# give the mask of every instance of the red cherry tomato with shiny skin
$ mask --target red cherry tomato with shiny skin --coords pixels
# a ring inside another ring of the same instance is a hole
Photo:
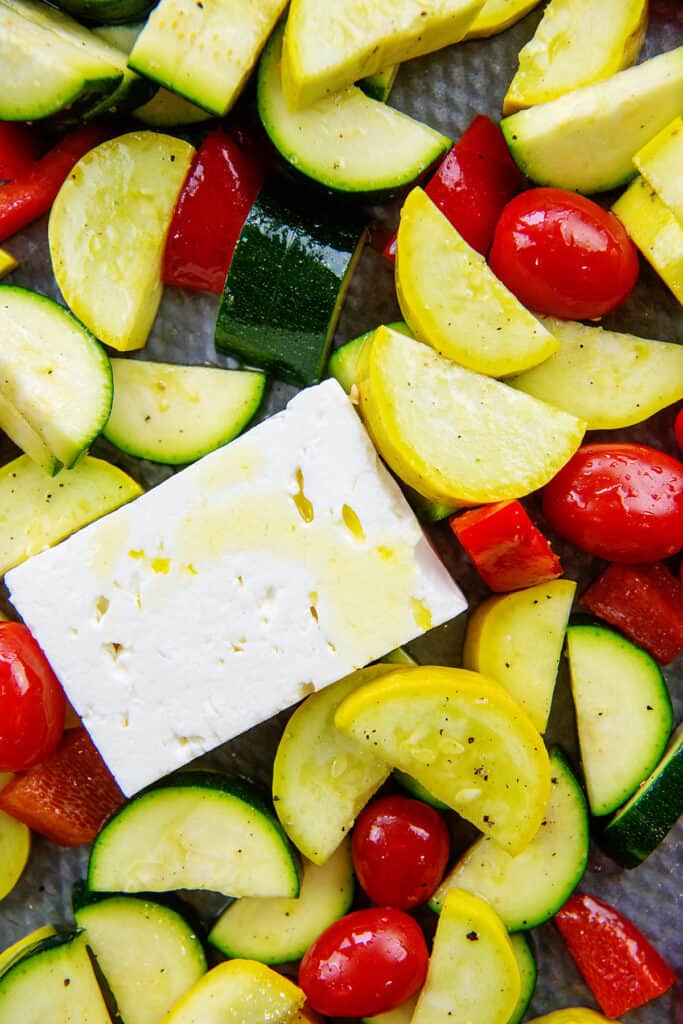
[[[428,952],[424,936],[418,924],[403,911],[392,909],[369,908],[350,913],[336,921],[325,930],[306,952],[299,968],[299,983],[313,1009],[327,1016],[356,1018],[376,1015],[394,1008],[414,995],[424,983],[428,960]]]
[[[677,442],[679,449],[683,452],[683,406],[677,414],[674,424],[674,429]]]
[[[44,760],[54,752],[62,735],[65,715],[65,698],[61,687],[42,651],[27,628],[22,623],[0,622],[0,770],[13,772],[22,771]]]
[[[488,261],[494,272],[525,306],[539,313],[563,318],[588,319],[599,317],[617,307],[634,287],[639,271],[639,261],[636,249],[616,216],[587,198],[561,189],[537,188],[521,193],[505,206],[497,224]]]
[[[356,822],[352,839],[352,854],[355,871],[361,885],[374,904],[407,910],[427,901],[441,882],[448,861],[450,846],[448,829],[441,815],[432,807],[421,801],[398,795],[379,798],[366,806]]]
[[[658,450],[642,445],[626,443],[592,444],[583,446],[543,490],[543,511],[550,524],[562,535],[584,551],[613,562],[626,563],[655,562],[674,554],[683,547],[683,463]]]

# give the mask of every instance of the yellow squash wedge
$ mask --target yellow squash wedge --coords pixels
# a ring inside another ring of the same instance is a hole
[[[276,753],[273,768],[273,803],[280,822],[294,844],[314,864],[323,865],[338,847],[350,830],[357,815],[389,775],[391,768],[378,754],[337,729],[334,723],[335,712],[343,700],[361,686],[384,675],[397,672],[395,665],[375,665],[361,670],[309,696],[296,710],[286,725]]]
[[[683,225],[643,177],[639,176],[613,205],[612,210],[622,223],[635,244],[683,306]]]
[[[419,0],[338,0],[334,3],[324,0],[293,0],[290,7],[283,48],[282,82],[287,102],[294,108],[309,106],[317,100],[343,90],[357,81],[389,66],[442,48],[460,40],[483,5],[483,0],[432,0],[427,5]]]
[[[393,766],[411,775],[428,790],[512,854],[520,852],[532,841],[541,823],[550,790],[549,759],[540,735],[518,703],[495,681],[464,669],[416,666],[387,674],[355,690],[339,707],[334,717],[337,727]]]
[[[489,37],[503,31],[517,22],[539,4],[540,0],[486,0],[483,7],[469,28],[464,38],[466,40],[477,38]]]
[[[527,1024],[619,1024],[619,1020],[609,1019],[597,1012],[591,1009],[583,1007],[576,1007],[555,1011],[550,1013],[533,1019]]]
[[[672,343],[648,340],[570,321],[544,319],[543,321],[560,343],[560,349],[542,364],[527,371],[509,382],[513,387],[585,420],[590,430],[621,428],[644,421],[658,411],[683,398],[683,346]]]
[[[219,964],[202,977],[163,1019],[162,1024],[265,1024],[289,1024],[304,1004],[305,995],[296,985],[267,966],[252,960],[235,959]]]
[[[472,249],[422,189],[414,188],[402,207],[397,241],[396,264],[396,289],[403,316],[416,337],[467,369],[497,377],[518,373],[547,359],[560,345],[552,336],[491,271],[484,257]]]
[[[28,860],[31,842],[31,833],[28,827],[0,810],[0,901],[12,891],[21,876]],[[11,773],[0,772],[0,790],[12,778]],[[5,954],[0,954],[0,971],[2,964]]]
[[[533,37],[520,51],[518,68],[503,102],[503,113],[507,115],[528,107],[552,100],[578,87],[600,81],[635,63],[643,43],[647,26],[648,0],[565,0],[551,0]]]
[[[566,628],[576,588],[574,581],[561,579],[486,599],[479,605],[468,621],[463,654],[463,667],[479,672],[496,680],[520,703],[539,732],[543,733],[547,725]]]
[[[190,144],[165,134],[140,131],[113,138],[87,153],[69,174],[52,207],[49,223],[50,252],[55,279],[69,307],[102,342],[122,352],[144,347],[162,296],[161,265],[165,241],[177,198],[195,151]]]
[[[462,368],[424,344],[382,326],[362,347],[357,370],[361,413],[381,455],[403,481],[429,500],[450,505],[476,505],[521,497],[546,484],[577,450],[584,432],[583,421],[526,395],[498,381]]]
[[[56,934],[56,929],[51,925],[44,925],[33,931],[20,939],[0,953],[0,975],[4,972],[12,962],[20,957],[43,939],[51,937]]]
[[[6,250],[0,248],[0,279],[4,277],[16,269],[19,264],[13,255]]]
[[[471,893],[454,889],[446,897],[436,931],[425,984],[419,996],[411,1024],[450,1024],[453,1020],[471,1024],[508,1024],[520,996],[520,972],[510,939],[498,915],[487,903]]]
[[[31,556],[55,544],[82,527],[141,494],[143,489],[122,470],[105,461],[84,455],[72,470],[63,470],[57,480],[53,479],[25,454],[0,468],[0,575]]]
[[[683,118],[679,116],[675,119],[642,148],[634,157],[634,164],[642,176],[679,221],[683,222]]]

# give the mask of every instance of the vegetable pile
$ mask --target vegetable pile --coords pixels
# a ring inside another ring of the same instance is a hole
[[[198,1024],[317,1024],[344,1017],[379,1024],[521,1024],[536,1009],[534,1024],[593,1024],[618,1018],[646,1024],[673,1013],[680,951],[660,935],[650,892],[631,922],[597,873],[669,863],[683,806],[683,727],[676,720],[683,636],[683,339],[642,337],[616,329],[630,295],[655,296],[679,315],[683,296],[683,44],[639,61],[651,17],[670,18],[675,43],[681,20],[644,0],[555,0],[521,23],[538,0],[340,0],[268,0],[258,4],[125,0],[0,0],[0,244],[0,428],[15,451],[0,469],[0,574],[30,573],[33,557],[126,505],[133,517],[145,482],[217,452],[262,417],[273,383],[333,390],[368,436],[471,606],[430,638],[395,650],[319,690],[302,668],[300,704],[253,735],[258,750],[238,776],[240,743],[136,791],[113,773],[68,700],[75,697],[41,649],[41,629],[0,617],[0,901],[0,935],[13,945],[0,954],[0,1024]],[[501,33],[517,22],[523,47],[497,122],[479,113],[455,140],[387,103],[400,64],[446,48],[456,63],[464,42]],[[20,937],[10,916],[46,879],[27,871],[32,839],[58,863],[86,869],[57,921]],[[364,274],[392,272],[401,317],[350,339],[339,339],[339,319],[361,257]],[[216,356],[202,366],[198,342],[145,352],[167,287],[211,330]],[[176,572],[175,551],[136,549],[126,551],[140,580],[135,615],[148,616]],[[90,665],[92,698],[83,716],[102,715],[126,731],[140,696],[113,698]],[[282,498],[312,547],[319,509],[300,467]],[[20,258],[27,236],[47,246],[60,303],[34,289]],[[248,537],[269,533],[259,556],[277,560],[279,492],[273,488],[266,511],[250,503]],[[82,613],[96,631],[114,606],[106,581],[122,518],[98,551],[102,595]],[[355,511],[357,477],[337,517],[349,552],[369,546],[368,523]],[[577,1007],[545,977],[560,958],[572,958],[585,982]],[[423,591],[385,595],[408,608],[420,635],[434,625]],[[129,685],[129,649],[100,637],[122,694]],[[355,563],[342,545],[328,552],[342,605]],[[177,725],[182,766],[214,743]],[[310,591],[306,625],[328,635],[326,595]],[[278,623],[277,587],[256,594],[258,621]],[[189,643],[197,616],[190,597],[177,643]],[[201,508],[211,510],[218,479],[207,469]],[[216,515],[202,540],[219,562]],[[58,861],[48,844],[89,849]],[[382,542],[374,553],[391,564],[398,546]],[[189,702],[193,680],[168,678]],[[245,480],[260,471],[245,448]],[[72,627],[63,639],[76,650],[83,641]],[[203,571],[187,559],[187,579]]]

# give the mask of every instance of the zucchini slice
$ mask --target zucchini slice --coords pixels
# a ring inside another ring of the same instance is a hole
[[[571,580],[560,579],[485,599],[468,619],[463,654],[463,667],[480,672],[498,681],[522,706],[539,732],[544,734],[549,716],[566,629],[577,585]]]
[[[0,901],[12,891],[21,876],[28,860],[31,844],[31,834],[29,829],[26,825],[0,810]],[[12,777],[10,773],[0,772],[0,790]],[[0,972],[2,969],[2,960],[3,954],[0,954]]]
[[[60,0],[60,6],[75,18],[96,25],[116,25],[129,22],[134,22],[145,17],[154,5],[154,0]]]
[[[590,194],[618,187],[634,177],[633,157],[638,150],[680,113],[683,106],[683,45],[616,74],[605,80],[573,90],[554,100],[519,112],[504,119],[501,126],[513,157],[522,171],[536,183],[568,189]]]
[[[158,1024],[169,1010],[183,997],[207,970],[206,959],[200,941],[180,914],[169,908],[146,899],[117,895],[82,905],[75,911],[75,918],[115,1000],[119,1016],[127,1024]]]
[[[470,891],[485,899],[496,911],[509,931],[516,932],[536,926],[551,918],[563,904],[579,882],[586,868],[589,849],[588,813],[583,793],[561,753],[556,750],[551,753],[551,792],[540,829],[526,849],[513,858],[487,837],[478,838],[448,874],[430,901],[430,907],[437,912],[441,910],[447,893],[454,888]]]
[[[164,892],[179,889],[209,890],[233,896],[267,896],[296,897],[299,891],[299,874],[292,850],[278,821],[257,793],[243,782],[217,772],[188,771],[178,773],[168,782],[144,792],[132,800],[107,823],[96,840],[91,853],[87,885],[92,892]]]
[[[475,895],[459,890],[452,890],[446,898],[437,927],[425,984],[419,996],[412,1024],[450,1024],[451,1019],[465,1021],[469,1024],[507,1024],[518,1006],[521,990],[520,973],[510,940],[500,919],[493,909]]]
[[[503,101],[503,113],[507,115],[521,109],[552,100],[578,87],[601,81],[635,63],[643,43],[647,26],[648,0],[603,0],[599,5],[590,0],[551,0],[533,37],[519,52],[519,66]]]
[[[323,99],[303,110],[293,110],[288,106],[282,91],[281,79],[282,25],[273,34],[260,61],[258,76],[258,107],[261,120],[272,142],[287,161],[301,173],[330,188],[343,193],[382,195],[412,183],[449,148],[451,142],[446,136],[398,111],[370,98],[360,89],[353,86],[333,97]]]
[[[117,350],[130,350],[144,346],[162,295],[161,266],[166,236],[178,197],[195,151],[191,145],[168,135],[142,131],[117,137],[93,149],[78,162],[60,190],[52,208],[49,221],[50,254],[55,278],[68,305],[99,339]]]
[[[47,938],[30,952],[10,966],[0,978],[0,1021],[4,1024],[80,1024],[85,1021],[89,1024],[112,1024],[102,996],[87,951],[84,935],[70,933]]]
[[[18,940],[0,953],[0,975],[4,974],[13,964],[26,955],[43,942],[44,939],[52,937],[56,934],[56,929],[51,925],[45,925],[36,929]]]
[[[544,362],[510,381],[511,386],[570,413],[586,421],[589,430],[622,428],[641,422],[668,406],[683,398],[683,347],[679,344],[648,340],[631,335],[606,330],[600,327],[543,317],[542,321],[560,344],[560,348]]]
[[[123,73],[119,61],[103,56],[99,46],[85,46],[75,38],[69,40],[27,16],[31,9],[14,0],[10,4],[2,0],[0,4],[0,65],[3,70],[3,84],[0,93],[0,120],[32,120],[48,117],[75,103],[107,94],[117,87]]]
[[[359,671],[309,696],[296,710],[286,725],[276,753],[273,768],[273,801],[278,816],[287,833],[298,848],[311,861],[321,866],[329,859],[350,830],[357,815],[389,775],[390,767],[382,760],[337,729],[334,723],[335,712],[345,698],[366,683],[398,669],[393,666],[379,664]]]
[[[170,1012],[164,1019],[163,1024],[265,1024],[286,1024],[297,1019],[297,1013],[306,1000],[303,991],[290,981],[263,964],[254,961],[238,959],[222,963],[208,972]]]
[[[400,66],[401,65],[395,64],[362,79],[357,83],[360,89],[369,97],[380,102],[387,102],[393,88]]]
[[[365,222],[359,215],[346,209],[312,203],[309,193],[301,194],[287,184],[269,182],[250,211],[234,251],[216,323],[215,342],[217,349],[236,356],[248,365],[262,367],[279,378],[302,387],[318,382],[323,374],[332,336],[350,280],[365,240]]]
[[[336,349],[330,356],[327,369],[328,376],[334,377],[340,384],[346,393],[350,394],[357,383],[357,376],[358,362],[363,345],[374,333],[374,329],[346,342]],[[390,329],[406,335],[412,337],[410,330],[404,321],[398,321],[385,325]]]
[[[520,974],[520,995],[516,1006],[511,1015],[507,1024],[521,1024],[535,991],[537,978],[537,962],[530,941],[524,932],[518,932],[510,936],[512,947]]]
[[[672,728],[672,709],[671,700],[660,668],[650,655],[620,635],[601,626],[570,626],[567,632],[567,648],[582,763],[590,807],[593,814],[604,815],[616,810],[650,774],[664,752]]]
[[[335,725],[377,756],[414,777],[432,793],[515,856],[533,840],[541,825],[550,793],[550,765],[542,739],[522,709],[499,684],[477,673],[457,668],[425,666],[395,670],[365,684],[346,697],[335,713]]]
[[[31,458],[23,455],[0,468],[0,575],[47,547],[52,546],[89,523],[103,516],[141,494],[143,489],[122,470],[105,461],[83,455],[73,469],[61,473],[58,480],[51,479]]]
[[[608,823],[602,836],[602,842],[612,857],[625,867],[632,868],[643,862],[665,838],[683,812],[683,724],[678,727],[664,756],[651,775]]]
[[[415,337],[463,367],[479,373],[497,377],[518,373],[541,362],[557,350],[559,344],[537,318],[533,316],[492,272],[484,257],[471,248],[421,187],[409,193],[401,211],[396,250],[396,289],[402,313]]]
[[[226,443],[239,434],[254,416],[263,397],[265,386],[265,375],[258,372],[202,366],[185,366],[126,359],[113,359],[112,364],[114,384],[114,397],[110,416],[103,434],[113,444],[129,454],[163,464],[182,464],[191,462]]]
[[[275,965],[299,961],[313,941],[331,924],[350,909],[354,892],[354,878],[349,841],[342,843],[324,865],[318,866],[309,861],[304,861],[300,895],[295,899],[242,898],[233,902],[215,923],[208,937],[209,941],[227,957],[253,959],[269,965]]]
[[[219,0],[201,5],[194,0],[161,0],[149,17],[130,54],[129,61],[130,67],[217,116],[225,115],[238,97],[268,37],[286,7],[286,0]]]
[[[112,401],[112,375],[108,357],[92,335],[64,308],[49,298],[16,286],[0,285],[0,331],[3,341],[0,353],[0,373],[3,383],[3,401],[13,407],[39,437],[54,458],[70,469],[82,453],[101,431],[108,418]],[[22,439],[8,431],[17,444]]]
[[[326,96],[340,92],[361,78],[378,72],[391,65],[443,48],[461,39],[483,4],[483,0],[433,0],[428,4],[413,2],[397,4],[394,0],[340,0],[332,4],[327,0],[293,0],[288,17],[283,54],[283,84],[287,101],[294,108],[306,107]]]

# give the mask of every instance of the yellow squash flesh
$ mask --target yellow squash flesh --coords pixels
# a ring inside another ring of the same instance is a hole
[[[576,1007],[555,1011],[550,1013],[533,1019],[527,1024],[619,1024],[619,1020],[609,1019],[591,1009],[582,1007]]]
[[[543,319],[546,325],[560,343],[560,349],[542,364],[527,371],[509,382],[513,387],[585,420],[589,429],[616,429],[642,422],[660,410],[683,398],[683,346],[672,343],[648,340],[570,321]]]
[[[305,994],[293,983],[263,964],[249,960],[236,959],[221,963],[203,976],[163,1019],[162,1024],[265,1024],[289,1024],[304,1004]]]
[[[496,680],[520,703],[539,732],[543,733],[547,725],[566,628],[577,584],[570,580],[556,580],[550,582],[489,598],[479,605],[468,621],[463,654],[463,667],[479,672]]]
[[[643,177],[639,176],[613,205],[612,210],[625,227],[632,240],[683,306],[683,225]]]
[[[555,339],[490,270],[484,257],[472,249],[422,189],[414,188],[402,208],[397,240],[396,265],[396,289],[403,316],[416,337],[459,364],[476,372],[497,377],[518,373],[543,361],[560,346]]]
[[[550,791],[550,763],[541,737],[519,704],[495,681],[460,668],[418,667],[392,672],[354,691],[339,707],[334,718],[338,728],[396,768],[408,773],[429,791],[512,854],[521,852],[532,840],[540,826]]]
[[[341,91],[361,79],[392,65],[442,48],[460,40],[483,5],[483,0],[433,0],[428,5],[419,0],[360,0],[293,0],[290,7],[283,48],[282,82],[287,102],[294,108],[305,107],[324,97]]]
[[[507,115],[528,107],[552,100],[576,88],[603,80],[635,63],[643,43],[647,26],[648,0],[557,0],[551,0],[533,37],[520,52],[518,69],[503,101],[503,113]]]
[[[679,116],[660,132],[635,155],[634,164],[642,176],[679,221],[683,223],[683,119]]]
[[[27,826],[4,812],[0,811],[0,900],[4,899],[12,890],[18,881],[27,863],[30,850],[31,834]],[[7,963],[19,951],[15,946],[0,955],[0,972],[2,969],[3,961]],[[0,789],[2,789],[12,777],[11,773],[0,772]]]
[[[4,277],[16,269],[20,263],[6,250],[0,248],[0,279]]]
[[[485,4],[471,25],[463,39],[468,39],[489,37],[503,31],[517,22],[539,4],[540,0],[486,0]]]
[[[521,985],[519,969],[510,939],[499,917],[487,903],[470,893],[455,888],[446,897],[437,927],[426,980],[417,1002],[412,1024],[450,1024],[454,1020],[471,1024],[507,1024],[519,999]]]
[[[584,432],[583,422],[498,381],[463,368],[419,342],[381,326],[364,345],[358,362],[358,383],[361,413],[381,455],[403,481],[429,500],[453,506],[482,504],[522,497],[547,483],[577,450]]]
[[[55,278],[69,307],[102,342],[118,350],[127,351],[144,347],[162,296],[161,266],[166,236],[178,196],[195,151],[188,143],[164,134],[142,131],[117,137],[98,146],[83,157],[68,176],[53,205],[49,222],[50,253]]]

